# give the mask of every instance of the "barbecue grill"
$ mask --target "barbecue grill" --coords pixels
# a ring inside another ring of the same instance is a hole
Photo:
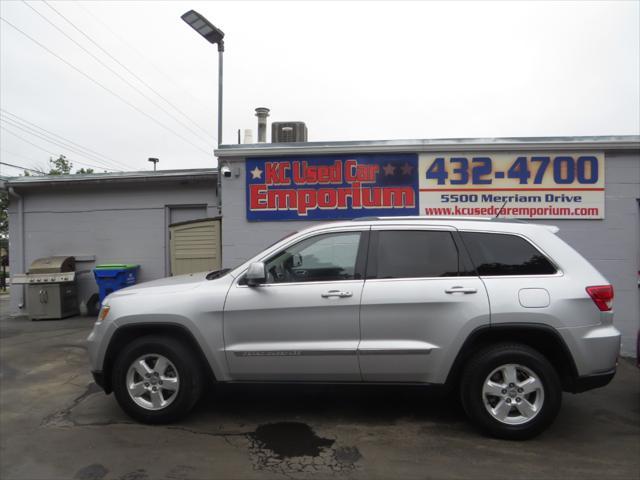
[[[28,314],[31,319],[59,319],[79,314],[77,294],[75,263],[75,258],[71,256],[53,256],[34,260],[26,274],[17,274],[12,277],[12,284],[28,284],[27,301]]]

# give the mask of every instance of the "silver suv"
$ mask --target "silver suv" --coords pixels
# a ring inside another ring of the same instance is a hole
[[[551,423],[559,410],[563,391],[575,393],[606,385],[615,375],[621,335],[613,325],[613,290],[604,276],[556,235],[557,227],[486,219],[416,218],[367,218],[354,221],[319,225],[289,236],[234,269],[162,279],[119,290],[106,298],[88,342],[93,376],[106,393],[113,391],[122,408],[134,419],[149,423],[170,422],[186,414],[197,401],[206,382],[306,382],[418,384],[443,387],[459,393],[466,415],[483,431],[502,438],[521,439],[535,436]]]

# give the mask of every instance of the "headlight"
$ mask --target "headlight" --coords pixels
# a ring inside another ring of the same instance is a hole
[[[108,315],[110,310],[110,306],[108,305],[103,305],[100,311],[98,316],[97,323],[102,322]]]

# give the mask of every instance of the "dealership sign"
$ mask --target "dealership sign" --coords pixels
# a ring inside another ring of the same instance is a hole
[[[395,155],[343,155],[250,159],[246,163],[247,189],[247,219],[252,220],[345,219],[365,216],[418,215],[418,158],[416,154],[399,154]]]
[[[280,157],[276,158],[253,158],[246,161],[247,220],[283,220],[346,219],[368,216],[426,215],[435,216],[497,216],[508,218],[564,218],[585,219],[604,218],[604,154],[600,152],[588,153],[559,153],[547,152],[525,153],[470,153],[448,154],[377,154]]]

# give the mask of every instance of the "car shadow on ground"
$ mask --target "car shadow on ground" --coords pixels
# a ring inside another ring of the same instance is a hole
[[[357,385],[301,384],[227,384],[213,386],[207,390],[192,415],[206,415],[214,411],[217,416],[235,417],[242,416],[260,417],[261,421],[267,418],[297,417],[310,418],[319,417],[326,421],[343,421],[373,423],[390,423],[402,418],[448,423],[465,421],[465,415],[455,392],[447,393],[441,389],[408,385]]]

